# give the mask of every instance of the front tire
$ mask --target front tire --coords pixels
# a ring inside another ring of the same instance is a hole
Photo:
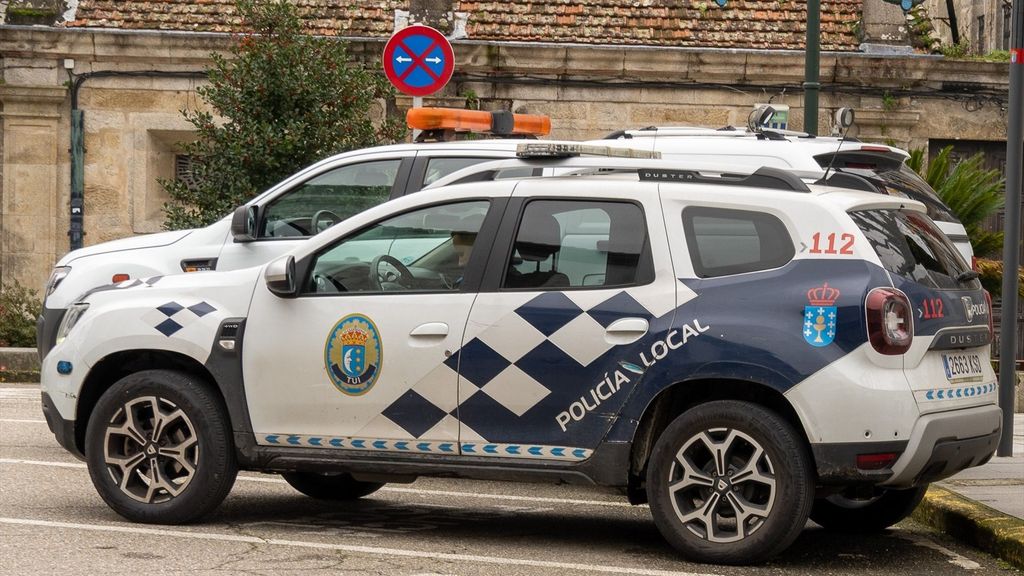
[[[304,495],[320,500],[335,501],[350,501],[366,496],[380,489],[385,484],[373,482],[366,482],[355,480],[347,473],[321,474],[308,472],[281,473],[286,482]]]
[[[811,520],[829,530],[854,533],[869,533],[883,531],[909,516],[922,500],[927,490],[927,485],[904,490],[885,490],[871,498],[854,498],[841,494],[832,495],[815,501],[810,516]]]
[[[746,564],[764,561],[788,547],[802,531],[813,501],[814,487],[811,462],[802,438],[787,421],[775,413],[755,404],[737,401],[715,401],[692,408],[675,419],[660,436],[651,454],[647,477],[647,491],[655,523],[666,540],[686,557],[700,562],[723,564]]]
[[[237,473],[237,466],[228,418],[221,400],[208,383],[184,373],[167,370],[148,370],[125,376],[101,396],[89,419],[85,441],[87,463],[92,481],[103,500],[118,514],[137,523],[180,524],[195,521],[210,512],[222,502],[232,487]]]

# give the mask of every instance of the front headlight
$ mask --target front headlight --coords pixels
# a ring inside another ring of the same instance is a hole
[[[71,266],[61,266],[54,268],[46,284],[45,291],[45,296],[48,296],[53,293],[58,286],[71,271]]]
[[[77,303],[71,305],[64,315],[56,335],[56,344],[62,343],[81,317],[89,307],[89,303]]]

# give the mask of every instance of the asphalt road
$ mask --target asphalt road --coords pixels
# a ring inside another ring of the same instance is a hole
[[[681,560],[661,539],[646,507],[631,507],[615,494],[574,487],[431,479],[390,486],[356,503],[323,503],[300,495],[275,475],[242,473],[224,504],[201,524],[181,527],[129,524],[110,510],[93,490],[85,465],[58,447],[41,416],[38,386],[8,385],[0,387],[0,574],[260,574],[537,575],[541,574],[730,575],[806,574],[811,575],[1008,574],[1014,571],[985,554],[960,545],[909,520],[882,535],[864,537],[829,533],[810,523],[792,548],[771,563],[753,568],[700,565]]]

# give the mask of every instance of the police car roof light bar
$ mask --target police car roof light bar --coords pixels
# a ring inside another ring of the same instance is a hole
[[[442,131],[446,130],[480,132],[503,136],[542,136],[550,133],[551,125],[550,118],[544,115],[516,114],[506,111],[484,111],[441,108],[410,108],[407,113],[407,125],[412,129],[427,131]]]
[[[520,158],[562,158],[577,157],[584,155],[625,158],[661,159],[661,152],[586,144],[538,142],[539,143],[525,143],[517,146],[516,156]]]

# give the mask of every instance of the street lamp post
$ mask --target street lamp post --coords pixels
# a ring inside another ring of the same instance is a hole
[[[819,94],[820,90],[819,76],[820,72],[820,0],[807,0],[807,15],[805,61],[805,79],[803,83],[804,95],[804,132],[813,135],[818,135]]]

